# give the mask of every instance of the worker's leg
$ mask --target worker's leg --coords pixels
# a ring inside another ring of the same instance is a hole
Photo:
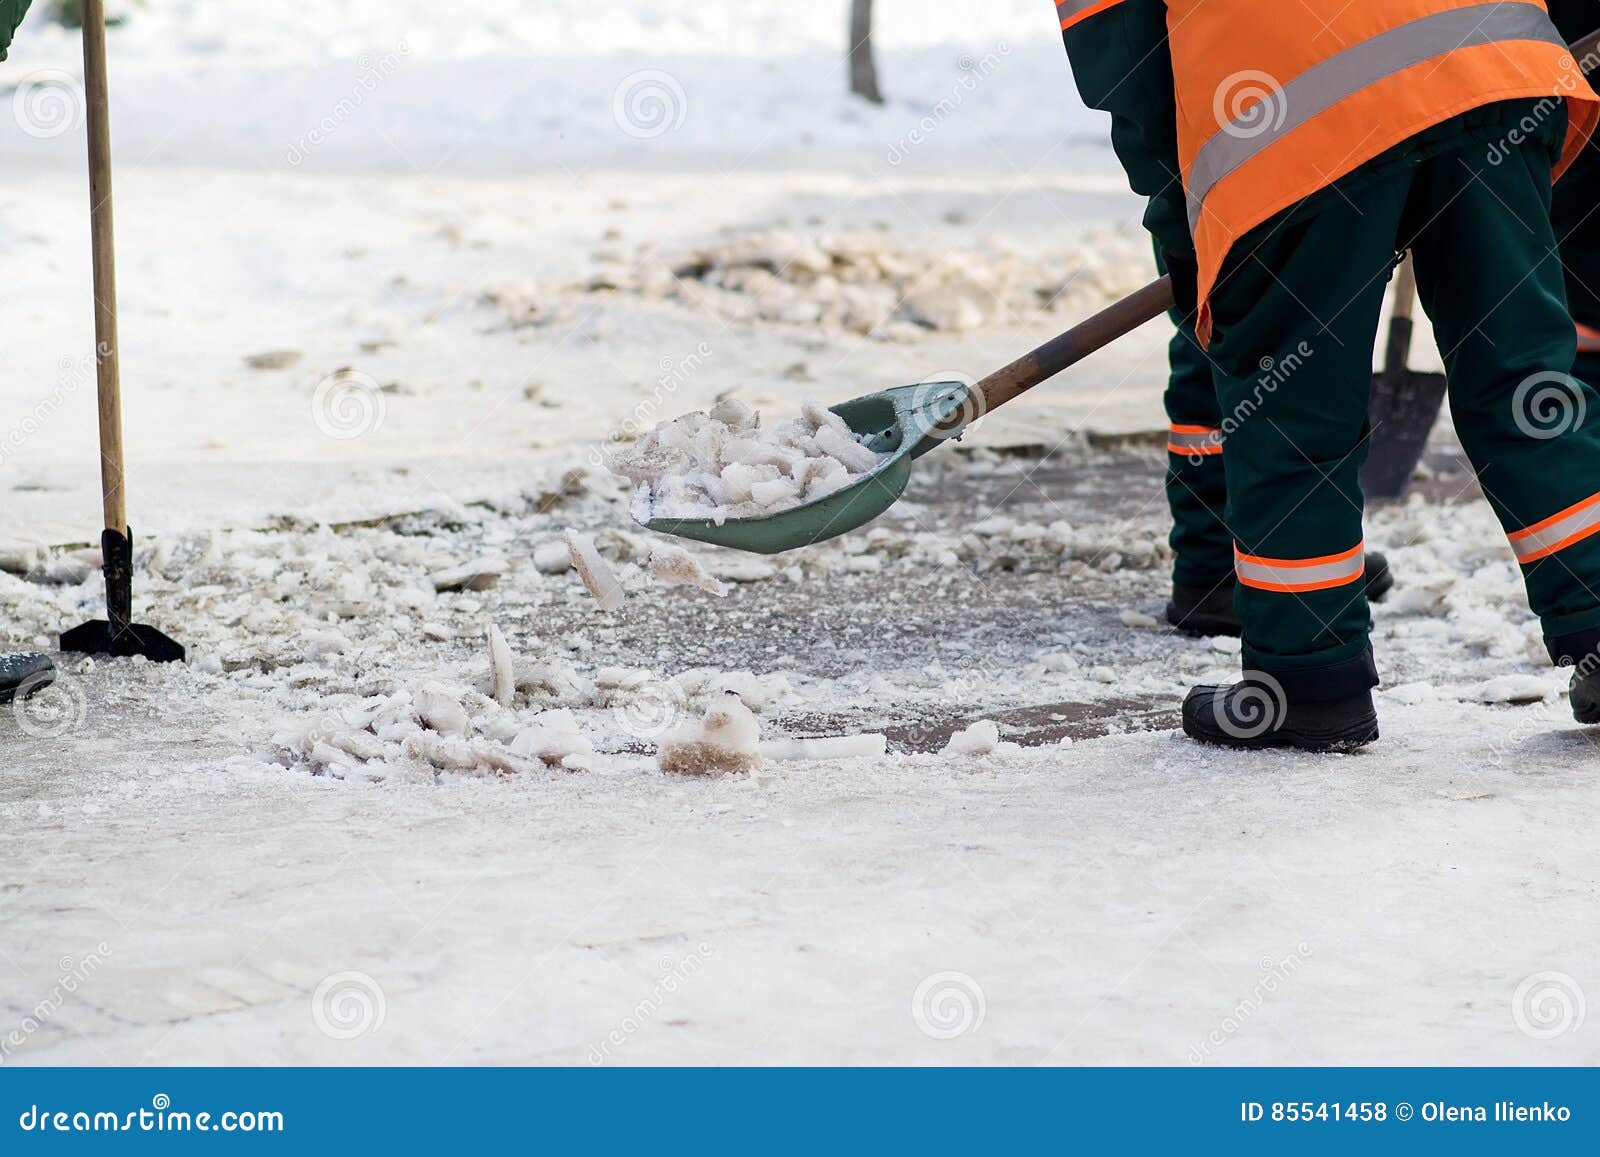
[[[1217,325],[1212,348],[1226,444],[1228,498],[1226,522],[1236,538],[1237,606],[1243,625],[1244,670],[1263,673],[1290,703],[1365,698],[1377,679],[1368,641],[1370,618],[1365,595],[1360,470],[1365,457],[1372,351],[1411,169],[1394,165],[1383,178],[1323,191],[1296,214],[1279,215],[1236,243],[1210,300]]]
[[[1531,607],[1539,615],[1553,659],[1577,663],[1600,647],[1600,466],[1600,394],[1573,375],[1575,336],[1564,293],[1562,268],[1549,215],[1551,166],[1566,125],[1561,111],[1498,164],[1490,164],[1483,151],[1471,146],[1435,157],[1420,169],[1406,228],[1414,221],[1418,285],[1446,363],[1453,421],[1480,480],[1521,564]],[[1470,275],[1463,275],[1460,254],[1467,245],[1472,254]]]
[[[1219,410],[1210,361],[1198,344],[1193,328],[1175,310],[1169,315],[1177,328],[1169,344],[1169,377],[1163,400],[1169,422],[1166,493],[1173,520],[1170,542],[1174,553],[1173,580],[1175,586],[1210,591],[1233,586],[1232,538],[1224,522],[1226,491]]]

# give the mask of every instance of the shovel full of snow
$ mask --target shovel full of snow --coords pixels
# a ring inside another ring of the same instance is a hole
[[[155,628],[131,622],[132,539],[126,516],[118,354],[108,97],[103,0],[85,0],[83,7],[83,35],[88,136],[99,431],[101,448],[101,474],[105,528],[102,535],[103,567],[107,596],[107,620],[93,620],[62,633],[61,651],[126,656],[139,655],[156,662],[183,661],[185,648]]]
[[[907,487],[913,460],[946,441],[957,437],[974,421],[1052,377],[1120,337],[1169,310],[1174,304],[1169,278],[1160,278],[972,385],[951,381],[907,385],[867,395],[831,407],[864,447],[880,456],[876,466],[848,485],[821,498],[759,516],[726,519],[650,517],[639,520],[647,529],[750,552],[773,554],[833,538],[871,521],[893,504]]]

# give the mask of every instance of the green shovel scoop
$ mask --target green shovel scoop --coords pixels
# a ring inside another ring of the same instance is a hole
[[[830,407],[867,448],[884,457],[875,468],[846,487],[817,500],[758,517],[715,519],[649,518],[640,524],[654,531],[754,553],[775,554],[830,539],[870,522],[894,503],[907,487],[913,461],[944,441],[957,438],[974,421],[1173,307],[1170,280],[1164,277],[1144,287],[971,386],[958,382],[918,383],[870,394]]]

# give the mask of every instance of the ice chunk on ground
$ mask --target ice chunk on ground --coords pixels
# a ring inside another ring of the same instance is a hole
[[[1121,611],[1120,618],[1123,624],[1128,627],[1144,629],[1156,627],[1158,623],[1157,619],[1146,613],[1129,608]]]
[[[663,735],[658,744],[658,761],[662,771],[693,774],[710,774],[722,772],[756,770],[762,762],[759,740],[759,725],[755,717],[734,692],[725,692],[719,701],[713,703],[702,720],[682,724]]]
[[[979,756],[992,754],[999,745],[998,724],[991,720],[978,720],[963,730],[952,735],[943,750],[943,754]]]
[[[1483,703],[1501,703],[1517,705],[1543,701],[1551,694],[1552,688],[1544,679],[1536,675],[1523,673],[1513,673],[1490,679],[1479,686],[1474,693],[1474,698]]]
[[[549,574],[560,574],[570,570],[572,565],[570,553],[564,540],[553,539],[536,546],[533,550],[533,565],[538,572]]]
[[[620,609],[625,598],[623,588],[601,556],[590,538],[572,529],[567,529],[564,534],[572,563],[584,585],[602,610],[610,612]]]
[[[492,697],[502,706],[509,707],[514,704],[515,680],[513,661],[509,646],[502,632],[496,624],[490,623],[487,629],[487,638],[490,662],[490,680]]]
[[[612,455],[611,469],[635,482],[632,516],[641,523],[656,518],[708,518],[720,523],[728,518],[762,517],[831,494],[878,467],[883,458],[857,441],[842,418],[809,399],[803,402],[800,416],[763,429],[755,412],[730,398],[708,412],[694,412],[657,426],[631,446]]]
[[[776,761],[803,760],[824,760],[866,757],[881,757],[886,753],[887,740],[884,734],[871,733],[845,736],[781,738],[760,743],[760,752],[764,758]]]
[[[486,556],[458,566],[435,572],[430,577],[436,591],[484,590],[493,587],[509,567],[503,558]]]
[[[418,716],[424,725],[434,731],[465,736],[471,729],[469,717],[456,697],[444,689],[431,686],[420,689],[415,695],[413,703]]]
[[[670,544],[660,544],[653,547],[649,561],[649,568],[653,576],[668,585],[691,585],[707,591],[720,597],[727,595],[727,588],[725,584],[705,572],[693,555],[683,548]]]

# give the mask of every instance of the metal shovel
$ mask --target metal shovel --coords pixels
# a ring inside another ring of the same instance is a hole
[[[1416,278],[1410,254],[1403,260],[1397,277],[1383,369],[1373,375],[1369,403],[1369,451],[1360,476],[1363,492],[1368,499],[1399,498],[1407,489],[1413,472],[1421,457],[1447,391],[1445,374],[1413,371],[1407,366],[1413,331],[1412,314],[1416,296]]]
[[[126,518],[111,190],[111,162],[103,0],[84,0],[83,35],[88,136],[99,427],[101,448],[101,474],[105,528],[102,535],[103,567],[107,598],[107,619],[89,621],[61,634],[61,651],[122,656],[139,655],[156,662],[183,661],[185,648],[154,627],[131,622],[132,537]]]
[[[972,422],[1064,370],[1118,338],[1169,310],[1174,304],[1169,278],[1162,277],[969,387],[961,382],[936,382],[903,386],[853,399],[832,407],[868,449],[886,457],[853,484],[820,499],[764,516],[723,520],[654,518],[641,521],[649,530],[756,553],[773,554],[837,537],[876,518],[903,494],[914,460],[946,440],[956,438]]]

